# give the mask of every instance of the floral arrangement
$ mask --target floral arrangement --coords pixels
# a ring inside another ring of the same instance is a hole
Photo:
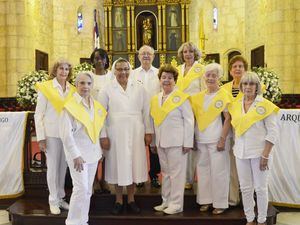
[[[30,72],[24,76],[18,81],[17,86],[17,96],[16,94],[17,101],[20,105],[21,106],[26,109],[31,109],[36,105],[37,97],[37,93],[35,89],[35,85],[36,83],[45,81],[49,79],[49,76],[46,71],[45,71],[39,70],[41,71],[34,71]]]
[[[86,62],[82,63],[78,65],[76,65],[73,69],[73,75],[70,80],[69,82],[73,84],[75,83],[75,79],[79,72],[86,71],[91,71],[93,70],[93,66],[90,64]]]
[[[261,81],[266,87],[266,89],[264,93],[263,92],[263,97],[264,97],[274,103],[279,103],[281,100],[282,93],[280,88],[279,85],[279,78],[277,74],[272,71],[271,71],[266,68],[259,67],[259,68],[254,67],[253,70],[256,74],[257,73]]]

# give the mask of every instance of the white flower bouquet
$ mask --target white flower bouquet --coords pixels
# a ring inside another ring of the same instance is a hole
[[[266,87],[266,89],[264,93],[263,92],[263,97],[264,97],[274,103],[279,103],[281,100],[282,93],[280,88],[279,85],[279,79],[278,75],[274,72],[267,69],[268,68],[263,68],[259,67],[259,68],[254,67],[253,70],[259,77],[261,81]]]
[[[36,104],[37,100],[37,93],[35,89],[35,85],[36,83],[45,81],[49,79],[49,76],[46,71],[45,71],[39,70],[41,71],[34,71],[30,72],[24,76],[18,81],[17,86],[17,96],[16,94],[17,101],[20,105],[21,106],[26,109],[33,109]]]

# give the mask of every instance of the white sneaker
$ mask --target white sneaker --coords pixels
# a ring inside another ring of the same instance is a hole
[[[59,207],[65,210],[69,210],[69,205],[65,200],[61,200],[59,204]]]
[[[169,207],[165,209],[164,208],[163,212],[170,215],[182,212],[183,210],[176,208]]]
[[[154,210],[159,211],[164,211],[164,208],[165,210],[168,206],[167,205],[163,203],[164,204],[159,205],[154,207]]]
[[[50,205],[50,210],[51,214],[57,215],[61,213],[61,211],[59,207],[55,205]]]

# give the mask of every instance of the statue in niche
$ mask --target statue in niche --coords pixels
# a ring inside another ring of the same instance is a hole
[[[175,7],[171,7],[169,13],[169,18],[170,26],[173,27],[178,27],[178,18],[177,11]]]
[[[142,35],[143,45],[148,45],[152,46],[152,40],[153,26],[150,18],[148,17],[144,19],[142,23],[143,30]]]
[[[125,41],[124,43],[125,38],[124,35],[122,31],[116,31],[115,36],[115,50],[118,51],[122,51],[126,50],[125,45]]]
[[[172,50],[177,50],[177,42],[178,36],[176,31],[172,30],[169,34],[169,49]]]
[[[114,23],[116,28],[120,28],[124,26],[123,12],[122,8],[115,8]]]

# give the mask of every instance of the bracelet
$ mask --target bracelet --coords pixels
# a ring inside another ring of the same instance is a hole
[[[222,135],[220,138],[220,139],[225,140],[226,140],[226,137],[225,139]]]
[[[267,159],[268,161],[269,157],[266,157],[262,155],[261,157],[264,159]]]

